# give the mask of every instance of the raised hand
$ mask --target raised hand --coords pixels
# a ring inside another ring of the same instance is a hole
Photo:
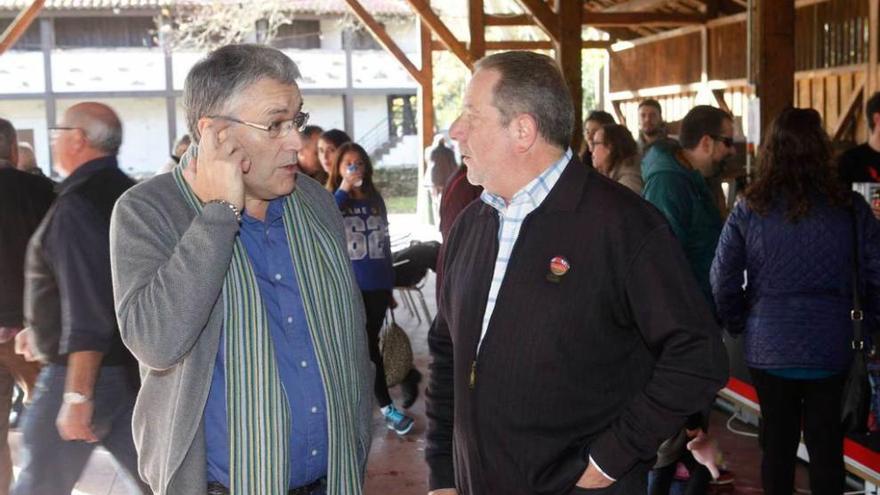
[[[244,207],[244,189],[243,174],[250,170],[251,162],[241,145],[230,132],[229,126],[215,119],[202,130],[197,160],[189,165],[184,172],[185,177],[200,200],[206,202],[213,200],[224,200],[236,206],[240,211]]]

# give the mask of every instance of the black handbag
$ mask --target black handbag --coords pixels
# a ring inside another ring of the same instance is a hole
[[[852,293],[853,301],[851,315],[853,329],[853,337],[851,345],[853,350],[853,360],[845,382],[841,400],[841,419],[843,427],[845,433],[861,433],[866,432],[871,400],[871,389],[868,377],[867,363],[868,355],[872,347],[865,343],[863,328],[864,314],[862,309],[860,289],[859,256],[857,222],[854,210],[852,215],[853,231]]]

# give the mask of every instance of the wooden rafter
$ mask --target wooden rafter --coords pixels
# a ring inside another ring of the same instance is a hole
[[[412,63],[408,57],[390,37],[382,25],[378,23],[372,15],[364,9],[359,0],[345,0],[352,11],[367,28],[373,36],[387,51],[393,55],[404,68],[415,80],[421,84],[431,84],[430,80],[426,81],[423,73]]]
[[[26,31],[42,10],[45,0],[34,0],[32,4],[26,9],[19,13],[19,14],[2,34],[0,37],[0,54],[2,54],[14,45],[18,40]]]
[[[597,27],[620,27],[639,26],[643,27],[656,26],[678,26],[702,24],[706,21],[706,17],[702,15],[660,12],[616,12],[612,13],[598,12],[587,12],[584,17],[584,24]]]
[[[666,4],[669,0],[628,0],[603,9],[602,12],[631,12],[653,10]]]
[[[600,27],[668,26],[679,26],[701,24],[707,20],[707,16],[700,14],[692,14],[673,12],[600,12],[589,10],[585,7],[582,24],[587,26]],[[485,26],[528,26],[535,25],[535,18],[528,14],[512,15],[497,15],[485,14]],[[547,30],[541,25],[542,29]]]
[[[417,14],[422,21],[429,27],[435,36],[466,66],[472,70],[474,63],[472,55],[466,48],[464,44],[460,42],[424,0],[405,0]]]
[[[552,40],[556,41],[560,41],[560,28],[557,14],[553,11],[549,5],[542,0],[518,0],[522,7],[528,11],[533,19],[529,24],[536,24],[549,35]]]
[[[527,40],[505,40],[501,41],[489,41],[485,42],[485,50],[490,51],[523,50],[550,50],[554,49],[554,43],[548,40],[529,41]],[[614,42],[607,40],[581,40],[581,49],[599,49],[603,50],[611,48]],[[448,49],[445,45],[435,40],[432,44],[432,49],[436,51],[443,51]]]

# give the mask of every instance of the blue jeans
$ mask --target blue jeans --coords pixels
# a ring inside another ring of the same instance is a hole
[[[61,408],[67,370],[65,366],[50,364],[43,369],[38,378],[34,401],[23,417],[22,469],[12,491],[13,495],[57,495],[68,494],[72,491],[96,445],[80,441],[66,441],[61,438],[55,423],[58,413]],[[139,481],[137,470],[137,456],[131,430],[132,412],[137,393],[136,372],[123,367],[108,366],[101,368],[94,389],[94,403],[93,428],[99,439],[99,443],[109,451],[124,472],[121,477],[129,484],[132,493],[151,493],[146,485]]]

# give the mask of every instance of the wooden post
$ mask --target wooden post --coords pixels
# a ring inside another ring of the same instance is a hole
[[[574,153],[579,153],[583,138],[582,133],[582,103],[583,99],[582,78],[582,47],[581,34],[583,9],[581,3],[568,0],[557,0],[557,14],[560,36],[555,42],[555,49],[556,59],[560,66],[572,96],[575,113],[575,123],[571,146]]]
[[[754,30],[756,37],[752,46],[751,56],[756,69],[756,91],[760,101],[760,114],[761,136],[765,136],[770,123],[785,107],[793,105],[794,91],[795,56],[795,6],[793,0],[755,0],[757,4],[756,26]]]
[[[470,52],[473,60],[476,61],[485,56],[486,49],[485,28],[485,13],[483,0],[470,0],[469,5],[469,10]]]
[[[865,103],[874,92],[880,91],[880,63],[878,63],[878,51],[880,51],[880,18],[880,0],[865,0],[869,2],[869,34],[868,41],[869,45],[868,56],[868,70]]]
[[[26,31],[33,21],[37,18],[43,7],[45,0],[34,0],[32,4],[18,15],[3,33],[0,37],[0,54],[11,48]]]
[[[435,124],[433,100],[433,53],[431,39],[432,31],[423,19],[420,24],[421,70],[423,78],[420,82],[420,86],[418,98],[420,103],[420,124],[419,128],[420,140],[418,175],[417,209],[418,217],[432,224],[439,224],[439,219],[433,219],[432,197],[428,188],[424,187],[427,169],[424,150],[432,144]]]

